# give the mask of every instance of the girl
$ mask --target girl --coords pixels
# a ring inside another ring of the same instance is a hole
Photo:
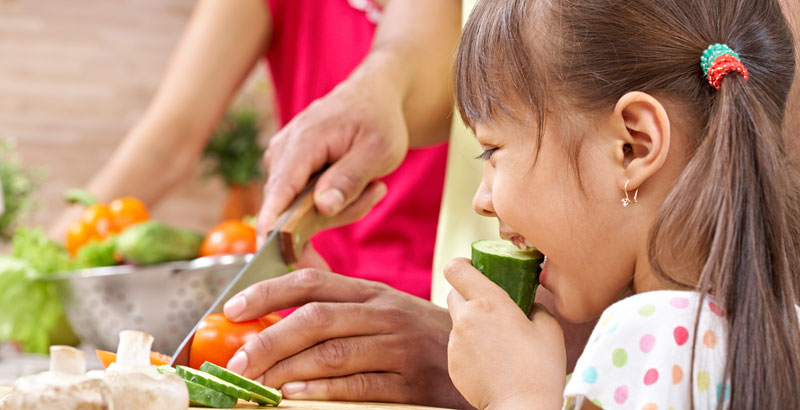
[[[522,246],[534,244],[548,257],[539,280],[555,295],[557,312],[572,322],[600,319],[565,389],[565,355],[561,328],[545,310],[537,308],[529,321],[503,291],[462,260],[452,261],[445,274],[455,289],[448,298],[453,324],[449,348],[449,370],[455,386],[478,408],[607,409],[800,409],[800,336],[797,313],[800,248],[800,187],[797,170],[786,153],[783,125],[794,68],[793,42],[779,4],[776,0],[492,0],[479,3],[465,29],[457,55],[456,86],[459,109],[484,148],[485,174],[473,201],[476,212],[499,219],[501,235]]]

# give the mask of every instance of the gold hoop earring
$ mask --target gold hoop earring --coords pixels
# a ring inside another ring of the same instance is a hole
[[[627,180],[625,184],[624,191],[625,189],[625,198],[621,199],[622,205],[623,207],[627,207],[629,205],[633,203],[638,203],[638,187],[636,190],[634,196],[633,201],[629,198],[628,189],[628,187],[630,180]]]

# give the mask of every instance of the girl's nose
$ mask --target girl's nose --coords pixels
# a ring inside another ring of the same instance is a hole
[[[482,216],[491,217],[495,217],[494,207],[493,209],[491,190],[484,177],[473,198],[473,210],[478,214]]]

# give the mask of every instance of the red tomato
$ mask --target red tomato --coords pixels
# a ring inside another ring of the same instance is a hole
[[[263,330],[282,319],[279,315],[272,313],[256,320],[236,323],[229,321],[221,312],[207,316],[201,323],[194,337],[190,350],[190,367],[197,369],[206,361],[225,367],[236,352],[250,338],[255,336]]]
[[[108,368],[108,366],[116,361],[116,354],[108,351],[100,350],[95,350],[96,354],[104,368]],[[169,363],[172,357],[156,352],[150,352],[150,360],[151,364],[156,366],[165,365]]]
[[[242,254],[255,253],[256,249],[256,231],[251,225],[247,224],[240,220],[229,220],[221,223],[210,231],[202,243],[199,255],[206,256],[228,254]]]
[[[117,231],[121,232],[130,225],[146,221],[150,218],[146,206],[138,199],[130,197],[116,199],[110,202],[109,207],[111,214],[112,222]]]

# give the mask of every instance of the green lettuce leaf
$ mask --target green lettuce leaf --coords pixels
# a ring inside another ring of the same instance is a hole
[[[59,244],[47,237],[43,230],[31,230],[20,228],[16,232],[12,241],[12,256],[0,256],[0,341],[14,341],[19,343],[26,352],[47,353],[51,334],[61,331],[58,327],[64,314],[63,308],[54,283],[39,281],[35,277],[47,276],[57,272],[72,270],[73,265],[66,250]]]

